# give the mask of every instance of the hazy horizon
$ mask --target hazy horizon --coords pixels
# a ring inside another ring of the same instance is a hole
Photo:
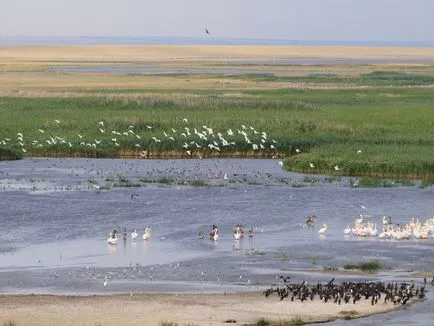
[[[432,17],[434,10],[434,1],[430,0],[397,1],[393,0],[285,0],[266,1],[262,0],[222,0],[211,2],[195,0],[162,0],[156,1],[120,0],[17,0],[13,2],[0,0],[2,7],[0,14],[0,38],[25,37],[104,37],[145,38],[154,37],[203,38],[207,41],[219,39],[244,39],[353,42],[424,43],[434,43],[434,21]],[[210,34],[205,34],[205,29],[209,30]]]

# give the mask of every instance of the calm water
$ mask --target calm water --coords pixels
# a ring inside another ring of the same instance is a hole
[[[14,162],[0,162],[0,224],[4,227],[0,241],[0,293],[44,293],[75,294],[158,291],[179,292],[253,290],[263,289],[275,281],[276,275],[289,274],[294,280],[325,281],[333,276],[320,273],[307,273],[306,269],[321,270],[322,266],[341,266],[347,262],[377,259],[389,268],[371,279],[404,280],[407,271],[434,271],[434,239],[403,241],[387,241],[376,239],[361,239],[343,236],[343,229],[361,214],[380,225],[380,215],[391,215],[395,223],[406,223],[410,217],[427,218],[434,214],[434,188],[420,189],[416,187],[373,189],[350,188],[345,178],[331,182],[321,176],[315,176],[315,183],[307,182],[306,175],[282,172],[276,160],[239,160],[233,159],[177,160],[43,159],[28,159]],[[403,325],[416,315],[422,322],[434,317],[432,311],[432,293],[430,299],[402,311],[350,322],[355,325],[373,325],[380,319],[392,325]],[[151,240],[120,240],[117,246],[106,245],[109,230],[127,228],[128,234],[136,228],[140,238],[146,226],[152,227]],[[201,180],[210,185],[205,187],[148,183],[140,187],[119,187],[115,185],[120,176],[136,184],[139,179],[156,180],[165,177],[178,182]],[[255,237],[235,242],[231,233],[237,223],[255,230]],[[220,227],[221,237],[217,242],[199,238],[198,233],[203,229],[206,234],[214,223]],[[317,227],[309,229],[300,227],[307,215],[318,216]],[[317,233],[321,223],[328,223],[331,227],[324,238]],[[346,276],[352,279],[369,279],[365,277]]]

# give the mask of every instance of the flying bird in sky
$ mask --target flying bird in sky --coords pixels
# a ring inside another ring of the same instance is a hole
[[[209,29],[205,29],[206,34],[210,34],[211,33],[207,30]]]

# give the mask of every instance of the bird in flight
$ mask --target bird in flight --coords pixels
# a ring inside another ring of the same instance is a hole
[[[206,34],[210,34],[211,33],[207,30],[209,29],[205,29]]]

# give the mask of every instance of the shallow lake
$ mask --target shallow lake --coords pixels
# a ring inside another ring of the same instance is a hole
[[[161,160],[83,159],[36,158],[10,162],[0,162],[0,222],[4,230],[0,242],[0,293],[97,294],[123,292],[214,292],[260,290],[276,282],[276,276],[286,274],[296,281],[325,281],[331,278],[361,280],[406,280],[410,271],[434,271],[434,239],[395,241],[375,238],[363,239],[343,235],[343,229],[361,214],[381,228],[381,215],[392,215],[394,223],[406,224],[411,217],[426,219],[434,214],[434,188],[403,187],[366,189],[350,187],[345,177],[331,180],[323,176],[310,176],[282,171],[277,160],[243,159]],[[402,311],[350,322],[359,325],[370,325],[382,320],[392,325],[408,324],[410,315],[423,315],[422,322],[434,317],[431,311],[432,296],[429,292],[429,300]],[[385,269],[375,276],[340,276],[323,274],[322,267],[342,267],[345,263],[378,259]],[[255,236],[236,241],[231,233],[236,224],[242,224],[245,230],[253,228]],[[108,245],[106,240],[110,231],[125,229],[129,234],[125,241],[120,238],[116,246]],[[198,237],[201,230],[207,234],[214,223],[220,228],[220,238],[216,242]],[[301,226],[308,215],[317,215],[316,227],[308,228]],[[324,222],[331,225],[325,236],[320,236],[317,231]],[[151,238],[146,241],[140,239],[145,227],[152,228]],[[136,228],[140,240],[132,241],[129,235]],[[192,186],[194,180],[205,186]]]

